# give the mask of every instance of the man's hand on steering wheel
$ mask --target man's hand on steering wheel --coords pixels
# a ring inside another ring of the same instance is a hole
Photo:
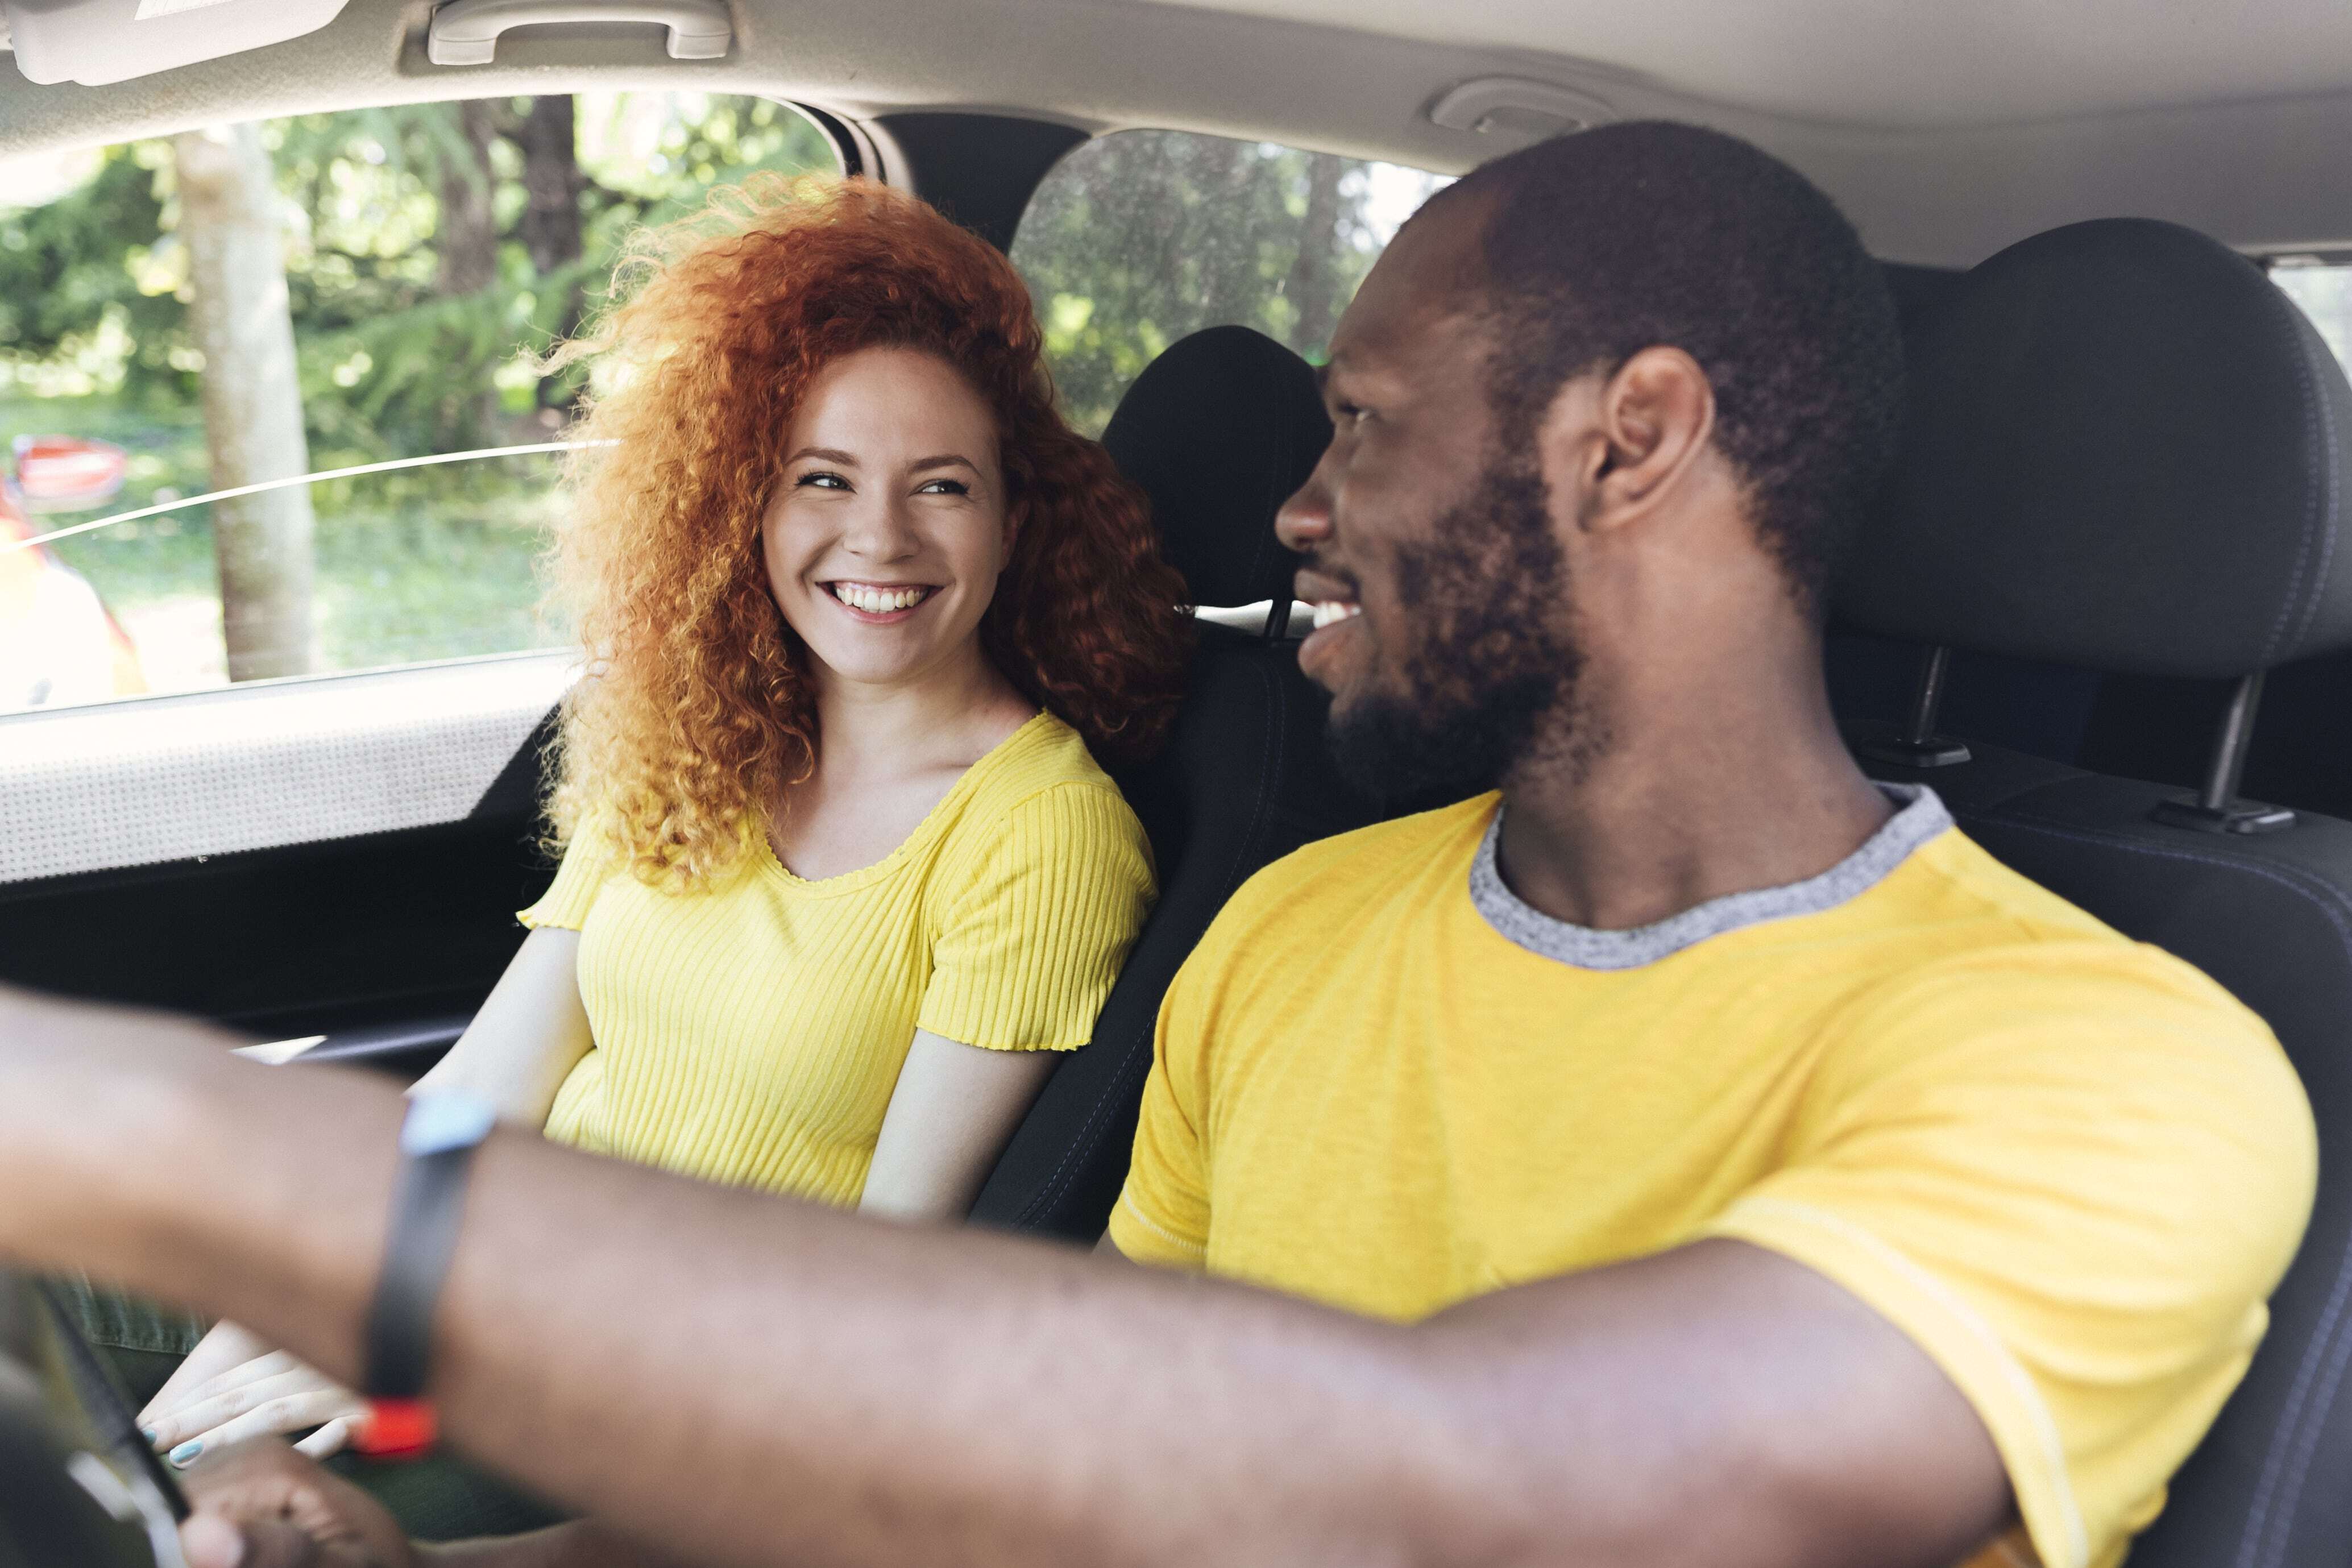
[[[189,1568],[422,1568],[421,1560],[390,1513],[366,1493],[275,1440],[258,1440],[226,1450],[192,1468],[183,1484],[194,1513],[182,1527],[182,1542]]]

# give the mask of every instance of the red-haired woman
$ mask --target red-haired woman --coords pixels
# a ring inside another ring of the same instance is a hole
[[[959,1220],[1060,1052],[1082,1045],[1155,893],[1146,837],[1095,757],[1140,754],[1159,742],[1176,707],[1186,631],[1181,580],[1159,559],[1141,497],[1057,415],[1028,291],[1003,256],[911,196],[856,181],[761,189],[646,242],[642,285],[595,336],[558,356],[601,360],[583,452],[553,556],[559,597],[576,614],[590,668],[565,704],[552,820],[565,853],[552,889],[520,917],[532,931],[464,1037],[419,1087],[466,1089],[562,1142],[695,1175],[912,1218]],[[230,1437],[324,1425],[307,1447],[339,1447],[352,1397],[223,1325],[148,1407],[153,1438],[181,1464]]]

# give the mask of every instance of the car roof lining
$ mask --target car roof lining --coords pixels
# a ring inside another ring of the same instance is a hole
[[[1601,98],[1622,116],[1687,119],[1747,137],[1801,167],[1842,203],[1875,254],[1894,261],[1964,267],[2022,237],[2084,217],[2127,214],[2170,218],[2248,249],[2304,249],[2352,243],[2352,182],[2343,178],[2340,148],[2352,144],[2352,76],[2338,90],[1992,123],[1888,127],[1797,118],[1702,97],[1627,67],[1471,40],[1433,41],[1263,15],[1135,0],[866,0],[852,17],[819,0],[739,0],[736,49],[725,62],[669,62],[652,27],[522,30],[503,42],[496,66],[454,69],[430,66],[420,48],[431,0],[352,0],[335,23],[289,43],[106,88],[38,87],[0,75],[0,154],[159,134],[207,122],[384,103],[609,86],[751,92],[809,101],[856,121],[903,110],[998,111],[1097,131],[1143,125],[1235,135],[1457,173],[1517,142],[1433,125],[1424,110],[1448,86],[1486,75],[1538,78]],[[1267,0],[1256,9],[1307,13],[1320,0]]]
[[[1156,4],[1360,28],[1428,42],[1467,42],[1528,48],[1599,62],[1702,98],[1780,115],[1891,130],[2008,123],[2180,105],[2324,93],[2352,86],[2352,37],[2340,0],[2271,0],[2236,11],[2223,30],[2210,8],[2131,0],[1942,0],[1935,5],[1890,6],[1881,0],[1646,0],[1641,5],[1565,5],[1555,0],[1480,0],[1444,5],[1423,0],[1153,0]]]

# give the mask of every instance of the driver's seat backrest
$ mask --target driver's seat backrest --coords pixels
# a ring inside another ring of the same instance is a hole
[[[1201,621],[1184,701],[1167,747],[1150,763],[1113,771],[1153,843],[1160,897],[1103,1009],[1089,1045],[1061,1063],[992,1172],[971,1216],[977,1223],[1090,1242],[1102,1232],[1125,1176],[1160,1000],[1176,972],[1226,900],[1253,872],[1307,841],[1370,822],[1378,808],[1337,778],[1321,742],[1327,700],[1297,670],[1294,646],[1276,628],[1273,637]],[[1317,463],[1332,432],[1310,367],[1289,350],[1244,327],[1216,327],[1170,346],[1129,389],[1103,439],[1122,470],[1149,494],[1166,554],[1184,576],[1196,608],[1230,608],[1270,601],[1287,611],[1297,562],[1274,538],[1274,514]]]
[[[1837,587],[1840,614],[1874,635],[2122,676],[2236,682],[2284,663],[2352,649],[2352,547],[2343,513],[2352,476],[2352,386],[2305,319],[2252,264],[2201,235],[2155,221],[2104,220],[2045,233],[1985,261],[1914,336],[1911,403],[1896,478]],[[2179,788],[2097,773],[1972,742],[1971,760],[1935,768],[1873,770],[1936,787],[1970,836],[2002,860],[2128,935],[2161,946],[2210,973],[2269,1022],[2304,1082],[2317,1121],[2320,1153],[2316,1205],[2302,1250],[2272,1299],[2272,1326],[2240,1387],[2174,1480],[2168,1507],[2132,1549],[2131,1568],[2269,1568],[2352,1561],[2352,824],[2314,814],[2261,833],[2249,814],[2181,812]]]

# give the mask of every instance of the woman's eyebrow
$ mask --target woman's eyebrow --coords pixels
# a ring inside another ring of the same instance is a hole
[[[968,458],[956,454],[943,454],[920,459],[909,465],[909,472],[921,472],[942,467],[961,466],[970,469],[976,475],[982,473],[977,465]]]
[[[808,458],[812,458],[847,466],[857,466],[857,459],[854,455],[841,449],[806,447],[792,454],[785,461],[789,464]]]

